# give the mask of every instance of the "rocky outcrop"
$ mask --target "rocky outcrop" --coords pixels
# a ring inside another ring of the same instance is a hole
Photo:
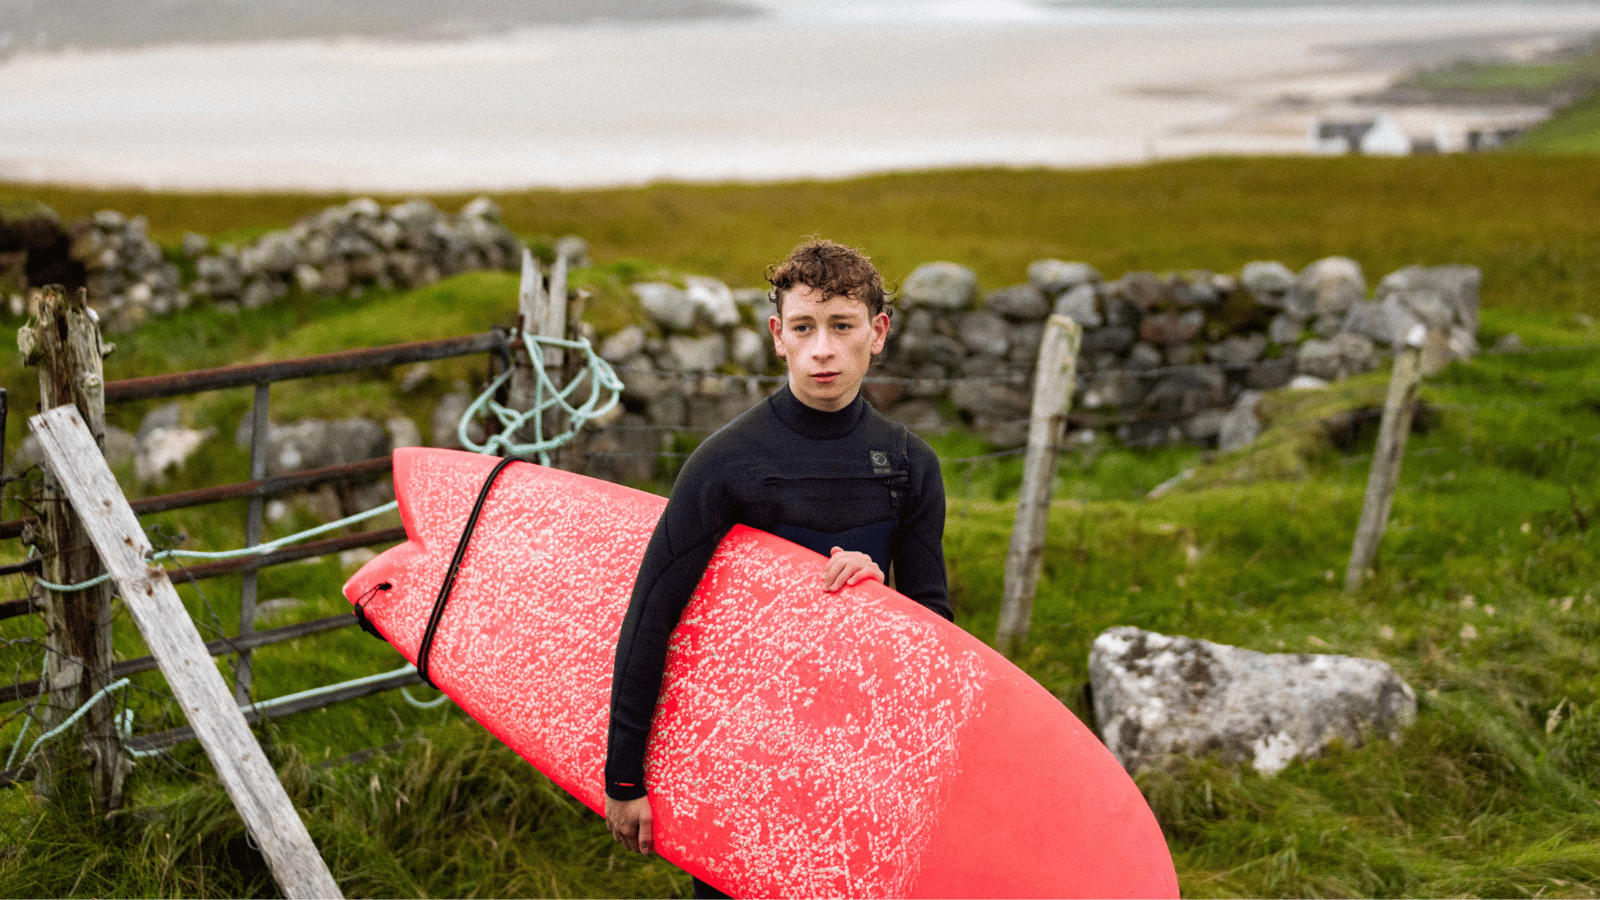
[[[1197,757],[1211,754],[1271,775],[1295,760],[1318,757],[1336,743],[1355,748],[1376,737],[1399,741],[1417,716],[1414,691],[1382,661],[1335,655],[1269,654],[1189,638],[1162,635],[1122,625],[1103,632],[1092,644],[1089,665],[1095,715],[1103,741],[1130,773],[1159,764],[1173,757]]]

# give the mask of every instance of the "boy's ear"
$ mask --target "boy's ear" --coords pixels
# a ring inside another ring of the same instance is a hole
[[[778,315],[770,315],[768,321],[768,328],[773,340],[776,354],[779,358],[786,358],[786,352],[781,338],[782,334],[782,325]]]
[[[872,318],[871,323],[874,335],[870,352],[874,356],[882,353],[886,345],[886,340],[890,325],[890,318],[887,312],[881,312]]]

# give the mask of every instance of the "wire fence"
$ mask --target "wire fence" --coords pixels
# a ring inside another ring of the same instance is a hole
[[[1425,404],[1436,413],[1466,417],[1459,446],[1434,443],[1411,447],[1408,477],[1401,483],[1400,494],[1416,496],[1452,483],[1476,466],[1489,473],[1498,468],[1511,448],[1493,439],[1495,417],[1508,411],[1561,404],[1571,401],[1537,396],[1546,383],[1536,378],[1503,378],[1489,385],[1458,381],[1423,390]],[[0,785],[22,778],[29,760],[50,732],[35,725],[43,693],[26,691],[28,675],[43,671],[48,648],[36,618],[28,615],[17,628],[26,633],[0,638],[0,663],[12,677],[9,688],[1,689],[0,735],[17,731],[6,748]],[[136,670],[99,673],[110,683],[90,702],[112,704],[115,718],[135,751],[150,756],[184,738],[176,703],[168,692],[133,679]],[[399,687],[406,703],[428,708],[445,700],[419,701],[402,690],[416,681],[414,668],[407,666],[337,685],[249,703],[251,717],[257,721],[279,713],[320,706],[327,695],[356,696]],[[1024,455],[1023,447],[941,458],[952,501],[1001,500],[993,484],[1006,464]],[[213,559],[260,554],[391,511],[391,504],[250,548],[220,552],[172,550],[173,536],[152,529],[152,544],[165,548],[159,556]],[[1600,454],[1600,433],[1534,446],[1570,478],[1574,467],[1589,471]],[[190,580],[206,616],[196,621],[230,663],[253,645],[229,635],[210,595]],[[1335,503],[1355,503],[1364,491],[1370,452],[1341,452],[1336,459],[1339,470]],[[1089,468],[1108,445],[1103,441],[1072,447],[1061,463],[1062,480],[1070,482]],[[935,379],[874,376],[868,381],[945,388],[964,381],[1017,381],[1017,376]],[[611,429],[649,431],[664,436],[703,436],[715,430],[712,426],[612,425]],[[657,451],[593,451],[591,457],[650,456],[669,463],[681,462],[690,452],[664,449]],[[739,379],[748,385],[781,383],[785,376],[692,375],[688,373],[654,372],[657,377]],[[1503,393],[1508,386],[1529,392],[1515,400],[1461,401],[1461,395]],[[1595,352],[1600,344],[1571,347],[1516,350],[1517,355]],[[1152,375],[1193,371],[1192,365],[1115,371],[1120,374]],[[136,714],[159,729],[155,740],[133,737]],[[63,591],[79,589],[86,585],[56,585],[34,578],[40,587]],[[1128,500],[1157,486],[1153,484],[1132,491]],[[26,481],[38,475],[34,471],[7,481]],[[1321,578],[1325,573],[1309,573],[1300,580]],[[180,566],[174,580],[181,580],[186,570]],[[1288,590],[1295,582],[1286,582],[1276,587]],[[1024,417],[1004,424],[1024,425]],[[1165,479],[1171,472],[1149,474]]]

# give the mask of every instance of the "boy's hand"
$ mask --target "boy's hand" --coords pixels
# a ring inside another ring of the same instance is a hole
[[[831,549],[831,558],[824,574],[824,590],[828,592],[836,592],[844,587],[856,584],[864,580],[872,579],[884,584],[885,578],[882,571],[869,555],[855,551],[846,551],[836,546]]]
[[[606,797],[606,821],[614,839],[623,843],[630,850],[646,854],[652,853],[654,849],[653,834],[653,820],[648,796],[626,801]]]

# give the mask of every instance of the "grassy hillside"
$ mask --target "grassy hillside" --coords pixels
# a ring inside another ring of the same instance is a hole
[[[817,183],[503,195],[511,224],[525,235],[584,234],[601,264],[643,259],[748,284],[800,234],[814,230],[866,245],[896,278],[921,261],[949,257],[978,267],[991,288],[1020,280],[1027,260],[1048,255],[1091,261],[1112,276],[1126,269],[1233,268],[1260,257],[1298,265],[1335,252],[1357,257],[1373,279],[1400,263],[1466,261],[1485,267],[1486,330],[1518,333],[1541,352],[1479,357],[1427,381],[1428,432],[1412,436],[1387,538],[1368,586],[1350,598],[1337,590],[1363,495],[1373,436],[1335,448],[1321,422],[1332,413],[1382,403],[1381,371],[1321,393],[1274,396],[1266,408],[1270,429],[1252,448],[1218,458],[1189,447],[1145,453],[1086,447],[1062,459],[1031,640],[1017,656],[1024,668],[1083,717],[1088,642],[1105,627],[1123,623],[1273,652],[1347,653],[1389,661],[1419,694],[1420,719],[1402,744],[1346,748],[1268,778],[1196,759],[1139,779],[1166,831],[1186,896],[1596,896],[1600,890],[1600,560],[1592,530],[1600,514],[1600,329],[1595,329],[1600,175],[1592,161],[1508,156],[1422,160],[1206,160],[1097,172],[950,172]],[[284,719],[258,729],[348,896],[655,896],[687,892],[687,879],[661,862],[620,855],[599,822],[449,707],[421,711],[394,693]],[[0,896],[273,895],[272,885],[197,747],[139,765],[127,809],[106,819],[0,790]],[[197,311],[121,338],[110,376],[476,330],[510,304],[511,277],[487,274],[454,279],[421,292],[329,304],[302,299],[235,318]],[[977,457],[989,449],[967,435],[937,438],[951,501],[947,546],[958,624],[987,641],[993,634],[1021,462]],[[281,225],[331,198],[137,195],[4,189],[47,200],[67,217],[105,205],[148,215],[166,242],[188,229],[240,233]],[[259,654],[258,678],[269,695],[398,666],[392,649],[349,631],[273,647]],[[261,594],[304,601],[275,625],[343,610],[337,588],[349,570],[328,559],[269,572]],[[170,513],[159,526],[205,548],[231,546],[242,533],[242,508],[212,518]],[[331,388],[339,409],[411,411],[394,385],[376,377]],[[37,665],[36,621],[0,621],[0,667],[23,678]],[[142,675],[128,702],[143,732],[176,717],[159,678]],[[236,581],[184,593],[204,630],[227,630]],[[238,477],[244,454],[225,448],[195,462],[174,488]],[[193,412],[229,429],[245,400],[217,395]],[[316,409],[327,397],[297,390],[273,398],[286,411]],[[1196,474],[1162,500],[1143,500],[1149,489],[1191,466]],[[9,753],[21,720],[0,707],[0,750]],[[140,643],[124,628],[118,650],[135,656]]]
[[[1531,130],[1519,141],[1518,146],[1529,151],[1550,154],[1575,154],[1592,155],[1600,152],[1600,88],[1559,111],[1550,119]]]
[[[642,188],[576,191],[539,190],[497,195],[511,228],[530,238],[575,233],[589,240],[599,263],[641,258],[675,268],[724,278],[736,286],[760,284],[762,271],[805,235],[816,233],[867,247],[891,279],[903,279],[918,263],[954,259],[975,268],[988,289],[1018,283],[1032,259],[1055,257],[1090,262],[1111,277],[1136,269],[1236,271],[1252,259],[1278,259],[1295,268],[1332,253],[1350,256],[1363,263],[1371,280],[1405,264],[1467,262],[1483,267],[1486,304],[1521,309],[1600,312],[1600,223],[1591,211],[1600,205],[1600,168],[1591,159],[1495,154],[1401,159],[1311,158],[1197,159],[1099,171],[969,170],[876,176],[843,181],[737,185],[656,185]],[[0,196],[37,197],[69,220],[106,207],[149,217],[155,238],[174,248],[186,229],[225,239],[279,226],[345,198],[321,195],[177,194],[12,186],[0,186]],[[441,195],[439,206],[455,210],[470,197]]]

